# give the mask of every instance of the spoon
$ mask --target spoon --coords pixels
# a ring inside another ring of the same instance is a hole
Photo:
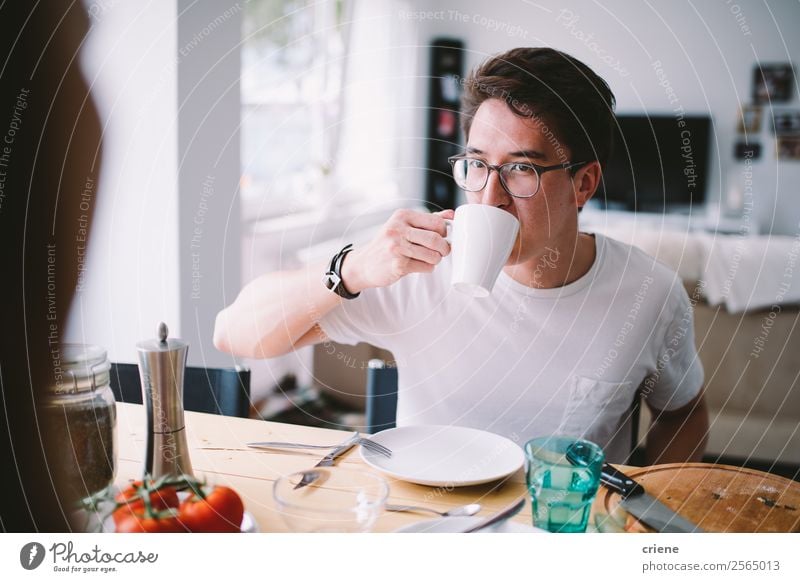
[[[474,503],[460,506],[459,506],[443,512],[431,508],[407,505],[398,505],[386,504],[385,509],[392,512],[429,512],[444,517],[467,516],[472,516],[478,513],[482,508],[480,504]]]

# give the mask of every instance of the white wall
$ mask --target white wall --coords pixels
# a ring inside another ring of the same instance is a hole
[[[64,339],[106,346],[111,361],[136,362],[136,342],[154,337],[160,320],[170,325],[170,335],[190,342],[189,365],[234,366],[232,358],[213,349],[212,340],[214,315],[239,292],[240,282],[240,224],[238,200],[239,162],[239,45],[242,5],[231,0],[166,0],[144,4],[99,0],[87,3],[92,24],[81,60],[104,125],[102,171],[96,187],[97,209],[81,283]]]
[[[176,231],[180,262],[180,316],[182,337],[190,343],[189,364],[212,367],[231,366],[238,363],[230,356],[214,349],[212,338],[216,314],[237,297],[241,284],[241,226],[239,198],[240,159],[239,128],[241,107],[239,86],[242,3],[231,0],[178,0],[179,23],[178,36],[178,145],[180,216]]]
[[[98,344],[108,348],[111,361],[136,361],[135,342],[154,336],[159,320],[167,322],[174,333],[179,331],[179,321],[177,225],[178,210],[177,187],[177,81],[174,55],[177,44],[176,1],[168,0],[146,4],[126,2],[90,4],[91,28],[82,55],[84,72],[91,86],[104,128],[102,169],[95,193],[97,204],[82,286],[76,296],[65,336],[67,340]]]
[[[518,46],[552,46],[584,61],[608,81],[618,100],[618,112],[670,113],[673,108],[652,64],[658,60],[684,111],[710,113],[714,119],[716,150],[709,183],[709,200],[717,200],[729,190],[731,177],[740,182],[743,166],[732,158],[739,105],[749,103],[754,64],[791,61],[800,66],[800,6],[795,2],[764,3],[758,0],[688,2],[671,0],[590,2],[571,0],[541,0],[534,3],[512,0],[489,3],[479,0],[416,0],[414,10],[427,12],[425,19],[418,15],[422,45],[439,35],[464,39],[468,52],[468,69],[488,56]],[[753,207],[762,231],[795,235],[800,221],[800,162],[776,163],[771,129],[764,127],[762,133],[763,158],[753,164]],[[799,110],[797,86],[791,106]],[[427,63],[428,48],[420,48]],[[425,131],[421,121],[417,131]]]

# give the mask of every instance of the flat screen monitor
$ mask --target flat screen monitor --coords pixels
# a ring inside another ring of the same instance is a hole
[[[603,183],[595,195],[596,204],[611,209],[651,212],[687,211],[704,203],[708,179],[711,120],[709,116],[686,116],[682,118],[671,116],[617,115],[618,124],[612,153],[604,173]]]

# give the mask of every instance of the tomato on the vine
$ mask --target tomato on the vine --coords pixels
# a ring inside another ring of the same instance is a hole
[[[239,532],[244,514],[244,506],[238,494],[230,488],[222,486],[207,490],[204,482],[190,475],[166,475],[153,479],[146,475],[142,481],[133,482],[121,492],[117,493],[115,488],[111,486],[80,501],[80,506],[90,514],[102,511],[105,505],[112,504],[111,515],[117,532],[133,533],[138,532]],[[110,516],[106,512],[98,522],[102,524]]]
[[[116,523],[116,533],[183,533],[187,531],[181,524],[177,516],[157,517],[148,517],[142,513],[138,514],[129,514]]]
[[[195,493],[180,504],[179,515],[178,519],[185,528],[192,532],[226,533],[239,532],[244,512],[243,502],[237,493],[228,487],[218,486],[202,498]]]
[[[145,503],[143,498],[146,493],[142,481],[136,481],[116,496],[115,500],[120,506],[113,512],[113,519],[118,528],[120,523],[133,516],[141,519],[145,512]],[[179,498],[174,487],[168,486],[150,490],[149,497],[152,512],[156,513],[171,508],[177,508],[179,504]]]

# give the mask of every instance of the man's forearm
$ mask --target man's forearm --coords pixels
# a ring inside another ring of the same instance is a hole
[[[219,313],[215,325],[214,340],[216,348],[243,357],[259,358],[274,357],[289,352],[294,342],[308,331],[326,314],[341,303],[342,299],[324,287],[321,279],[327,265],[319,264],[300,271],[275,273],[260,277],[247,285],[233,304]]]
[[[646,461],[648,465],[681,462],[700,462],[704,453],[707,441],[708,425],[708,412],[704,401],[702,397],[698,402],[685,407],[685,413],[678,412],[662,413],[654,418],[654,422],[648,433],[646,444]]]

